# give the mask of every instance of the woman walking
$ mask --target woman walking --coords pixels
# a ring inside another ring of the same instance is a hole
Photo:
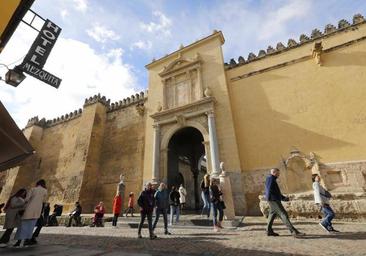
[[[181,184],[178,191],[179,191],[180,197],[180,206],[181,214],[186,202],[186,198],[187,194],[186,190],[183,186],[183,184]]]
[[[219,184],[218,180],[213,178],[212,180],[211,178],[210,192],[210,196],[213,212],[213,219],[214,231],[218,232],[220,228],[224,228],[222,226],[223,217],[224,213],[223,214],[224,203],[222,199],[222,192],[219,186]],[[219,214],[219,221],[217,221],[217,211]]]
[[[112,222],[112,226],[116,227],[117,225],[117,221],[121,211],[121,208],[122,200],[119,192],[117,190],[117,193],[115,197],[114,198],[113,205],[113,209],[112,209],[114,216]]]
[[[210,175],[208,174],[206,174],[203,179],[201,183],[201,197],[203,201],[203,205],[204,204],[202,209],[201,216],[203,215],[206,210],[207,212],[207,218],[211,217],[210,216],[210,209],[211,211],[210,204],[210,195],[209,191],[210,181]]]
[[[17,230],[14,238],[18,241],[14,245],[15,247],[19,247],[24,245],[28,245],[29,241],[32,237],[33,230],[38,219],[41,214],[43,203],[45,203],[47,198],[47,193],[45,180],[41,179],[36,183],[36,187],[32,188],[27,194],[25,201],[26,201],[26,205],[24,213],[22,217],[21,224]]]
[[[6,230],[3,235],[0,239],[0,247],[5,247],[7,246],[14,228],[16,228],[20,225],[21,221],[21,216],[24,210],[26,194],[26,190],[23,188],[18,191],[12,196],[9,199],[6,204],[4,208],[5,213],[6,211],[5,222],[3,228],[3,229],[7,229]]]

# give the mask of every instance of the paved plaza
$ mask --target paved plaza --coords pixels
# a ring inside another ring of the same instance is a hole
[[[366,222],[335,222],[334,226],[343,232],[336,234],[326,234],[314,220],[302,220],[294,221],[295,226],[301,231],[305,232],[307,236],[300,239],[293,238],[282,224],[277,220],[275,230],[281,235],[277,237],[266,237],[265,232],[265,218],[244,218],[243,224],[236,228],[226,228],[220,232],[214,234],[209,227],[182,225],[171,228],[172,235],[168,236],[164,235],[160,226],[156,231],[158,239],[149,241],[147,230],[143,232],[144,239],[137,239],[137,229],[131,226],[124,220],[117,228],[113,228],[107,224],[105,228],[77,227],[67,228],[62,226],[58,227],[47,227],[42,230],[38,246],[31,248],[9,249],[1,249],[0,255],[23,255],[27,256],[36,255],[106,255],[134,255],[138,256],[153,255],[172,255],[176,256],[191,255],[200,255],[204,256],[217,255],[229,256],[234,255],[351,255],[366,255]],[[134,218],[132,222],[138,221]]]

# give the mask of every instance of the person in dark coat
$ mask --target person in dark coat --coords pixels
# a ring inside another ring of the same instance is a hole
[[[224,214],[222,195],[223,194],[221,190],[221,188],[219,184],[221,182],[217,179],[211,177],[210,194],[211,207],[213,211],[213,220],[214,230],[215,232],[219,231],[219,229],[223,228],[222,225],[223,218]],[[219,215],[219,218],[217,222],[217,219],[217,215]]]
[[[176,217],[176,223],[180,222],[179,221],[180,209],[180,195],[175,186],[172,186],[172,189],[169,196],[170,202],[170,223],[168,224],[172,225],[173,223],[173,216],[175,213]]]
[[[155,230],[157,224],[159,219],[161,213],[163,215],[165,236],[166,235],[170,235],[171,234],[168,230],[168,222],[167,217],[169,205],[169,192],[166,188],[166,186],[164,183],[160,183],[159,189],[156,191],[155,195],[156,209],[156,213],[155,220],[153,226],[153,230]]]
[[[46,202],[44,206],[43,213],[44,225],[46,226],[48,225],[48,221],[50,213],[50,204],[48,201],[47,204]]]
[[[67,227],[71,227],[72,221],[73,220],[75,221],[76,225],[77,226],[81,226],[81,218],[82,208],[79,202],[75,202],[75,207],[73,211],[69,214],[69,221]]]
[[[295,237],[304,236],[305,234],[300,232],[293,226],[288,217],[288,215],[281,202],[282,201],[289,201],[288,197],[282,195],[282,194],[276,180],[280,175],[280,169],[274,168],[270,170],[270,175],[266,178],[265,185],[265,197],[268,202],[270,208],[268,217],[267,232],[267,236],[279,236],[279,234],[274,232],[272,228],[273,223],[276,216],[279,216],[284,224],[285,224],[291,233]]]
[[[150,182],[148,182],[145,187],[144,191],[142,191],[137,201],[138,204],[140,208],[140,213],[141,219],[138,228],[138,238],[142,238],[141,231],[142,228],[145,220],[147,217],[150,239],[154,239],[158,237],[153,233],[152,220],[152,215],[155,205],[155,197],[154,199],[155,191]]]

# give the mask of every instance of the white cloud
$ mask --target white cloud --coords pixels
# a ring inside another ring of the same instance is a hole
[[[260,32],[262,32],[258,34],[258,40],[264,40],[272,37],[273,35],[278,34],[285,32],[287,27],[289,26],[290,20],[295,19],[300,19],[306,16],[310,10],[312,2],[308,0],[293,0],[288,2],[278,9],[271,12],[266,16],[264,18],[264,22],[261,27]]]
[[[67,16],[69,15],[69,13],[67,9],[62,9],[64,10],[61,10],[60,14],[63,19]]]
[[[135,42],[134,42],[130,48],[132,50],[136,48],[143,50],[149,50],[151,49],[153,44],[152,43],[152,42],[148,40],[148,41],[137,40],[139,41]]]
[[[117,33],[112,30],[107,29],[105,26],[99,24],[95,24],[92,29],[89,29],[86,31],[88,35],[94,39],[96,41],[101,43],[105,43],[108,40],[119,40],[120,38],[120,37]]]
[[[170,29],[171,29],[172,24],[172,20],[167,17],[166,15],[161,12],[157,11],[153,11],[153,16],[157,17],[158,21],[159,22],[154,22],[152,21],[148,23],[141,23],[140,26],[142,29],[148,32],[153,33],[161,33],[165,35],[170,35],[171,33]]]
[[[100,93],[113,101],[116,101],[135,93],[136,80],[130,66],[122,62],[123,50],[119,48],[110,50],[104,53],[96,53],[88,44],[72,39],[67,39],[60,37],[57,42],[50,55],[44,69],[63,79],[58,90],[28,75],[27,77],[17,88],[1,83],[0,90],[0,98],[20,127],[24,127],[28,119],[34,116],[44,117],[51,119],[79,108],[82,108],[85,98]],[[24,25],[20,25],[16,32],[0,56],[0,63],[9,63],[22,56],[27,52],[35,36],[34,32]],[[1,76],[5,72],[0,68]]]
[[[88,0],[73,0],[73,1],[75,4],[75,9],[81,12],[86,12],[86,11],[88,7]]]

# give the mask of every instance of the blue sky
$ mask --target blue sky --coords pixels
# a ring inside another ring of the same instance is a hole
[[[154,1],[135,0],[131,1],[123,0],[37,0],[31,8],[45,18],[52,20],[63,29],[60,37],[44,69],[64,79],[58,91],[28,76],[17,89],[1,83],[0,88],[0,99],[12,114],[20,127],[24,126],[29,118],[36,115],[40,117],[53,118],[81,107],[85,98],[99,92],[116,101],[128,96],[133,93],[147,88],[147,73],[144,66],[151,62],[152,58],[159,58],[177,49],[180,44],[187,45],[212,33],[214,29],[221,30],[225,36],[224,57],[227,62],[232,58],[236,59],[241,55],[246,58],[251,51],[257,54],[260,49],[265,49],[270,45],[274,46],[280,41],[286,45],[288,38],[294,38],[297,42],[301,33],[310,34],[312,29],[317,28],[323,31],[325,25],[329,23],[336,25],[340,19],[346,19],[351,22],[353,15],[359,13],[366,16],[366,0],[267,0],[217,1],[213,0],[199,1],[158,0]],[[0,56],[0,63],[10,64],[25,55],[37,33],[26,26],[21,25]],[[0,68],[0,77],[7,71]]]

